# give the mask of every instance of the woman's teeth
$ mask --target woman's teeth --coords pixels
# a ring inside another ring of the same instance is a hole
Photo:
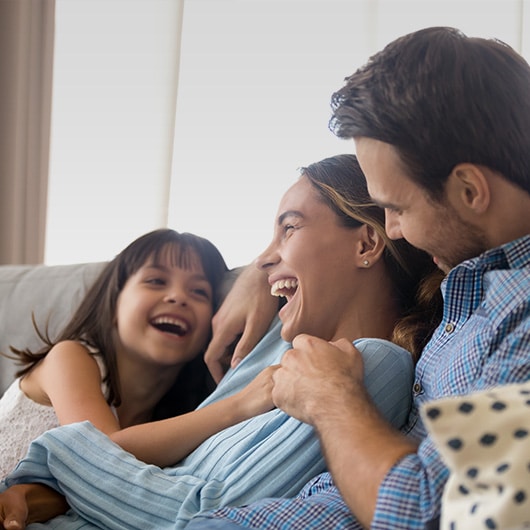
[[[293,294],[296,290],[298,286],[298,280],[294,278],[290,278],[286,279],[282,279],[275,282],[271,287],[271,294],[278,297],[285,296],[290,295],[288,294]]]

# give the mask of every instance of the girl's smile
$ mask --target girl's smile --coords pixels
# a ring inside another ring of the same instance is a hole
[[[117,330],[118,352],[126,349],[130,357],[136,358],[137,362],[173,365],[181,365],[191,360],[203,349],[208,339],[213,309],[213,297],[211,287],[203,272],[198,257],[190,268],[182,268],[168,262],[161,264],[147,263],[129,278],[119,296],[117,307]]]

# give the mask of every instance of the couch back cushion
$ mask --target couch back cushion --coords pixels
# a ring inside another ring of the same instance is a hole
[[[68,321],[77,307],[88,288],[96,278],[104,266],[104,261],[80,264],[48,266],[44,265],[0,265],[0,351],[8,354],[10,345],[20,348],[38,349],[42,344],[32,323],[32,312],[41,332],[47,329],[52,339]],[[0,396],[13,379],[17,366],[15,362],[0,356]]]
[[[27,348],[34,350],[43,345],[32,323],[32,312],[40,332],[48,332],[52,341],[68,322],[87,291],[105,266],[106,262],[96,262],[79,264],[50,266],[42,265],[0,265],[0,351],[8,354],[10,345],[20,349]],[[0,355],[0,397],[13,380],[17,367],[15,362]],[[220,288],[220,300],[224,299],[243,267],[238,267],[227,272]]]

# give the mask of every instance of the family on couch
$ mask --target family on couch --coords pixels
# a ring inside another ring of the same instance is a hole
[[[207,497],[222,508],[198,515],[186,528],[349,528],[408,529],[435,526],[444,508],[440,502],[450,471],[419,416],[423,406],[437,399],[468,394],[491,387],[528,380],[530,373],[529,263],[530,259],[530,165],[527,127],[530,122],[530,66],[508,46],[495,40],[469,38],[452,28],[429,28],[405,36],[389,44],[346,80],[345,85],[332,96],[332,128],[339,137],[353,139],[371,198],[385,211],[388,238],[403,239],[429,253],[446,276],[443,285],[444,316],[415,365],[412,408],[404,429],[393,428],[378,410],[365,385],[363,358],[343,335],[309,337],[310,329],[293,329],[292,344],[273,376],[272,401],[289,419],[314,428],[329,470],[311,480],[295,498],[289,495],[249,502],[240,498]],[[87,424],[77,424],[50,431],[32,444],[29,455],[8,479],[7,485],[42,482],[61,491],[79,517],[71,513],[64,528],[77,528],[89,521],[102,528],[177,528],[176,514],[182,506],[173,494],[171,472],[146,466],[118,451],[105,436]],[[41,515],[39,502],[52,492],[22,485],[23,499],[12,489],[0,499],[5,528],[17,528],[24,524],[26,500],[31,513]],[[301,321],[310,322],[321,308],[317,300],[305,302],[301,281],[291,298],[290,282],[285,293],[290,300],[279,316],[290,317],[290,307],[300,308]],[[373,258],[355,260],[378,240],[365,237],[353,257],[358,271],[372,268]],[[324,270],[314,283],[347,290],[349,284],[339,282],[339,277]],[[307,227],[303,222],[276,226],[285,230],[284,238],[295,237]],[[275,253],[260,262],[263,270],[273,271],[285,256]],[[216,329],[216,345],[232,343],[232,325],[222,341],[223,330]],[[255,463],[243,475],[249,483],[262,470]],[[360,304],[380,297],[385,281]],[[268,495],[263,474],[256,497]],[[345,265],[320,252],[319,257],[340,268]],[[247,357],[230,375],[235,376],[255,355]],[[276,461],[284,455],[268,444],[268,454],[274,453]],[[65,517],[56,519],[48,528],[60,528]],[[328,302],[326,288],[315,291]],[[330,306],[335,315],[342,315],[342,307]],[[317,329],[328,329],[325,317]],[[353,232],[377,233],[362,227]],[[357,307],[357,316],[362,317],[364,307]],[[303,218],[296,209],[288,215]],[[252,456],[263,447],[253,445]],[[196,493],[191,487],[187,500]],[[9,524],[18,517],[19,526]]]
[[[397,428],[405,422],[410,407],[413,361],[410,352],[422,350],[415,340],[424,341],[424,323],[420,318],[412,319],[416,306],[415,293],[421,281],[437,270],[430,257],[402,240],[394,242],[387,239],[384,229],[384,211],[370,202],[364,177],[354,155],[338,155],[303,168],[299,179],[285,194],[280,205],[272,243],[257,260],[258,268],[266,273],[276,295],[288,298],[279,315],[282,325],[275,325],[253,352],[234,372],[226,376],[213,394],[198,409],[184,417],[197,415],[232,398],[235,391],[263,372],[263,367],[278,363],[294,337],[309,332],[325,341],[345,340],[354,342],[363,355],[366,387],[383,416]],[[91,425],[74,426],[81,438],[66,443],[74,452],[82,451],[86,467],[75,481],[79,486],[86,479],[83,495],[94,500],[99,515],[97,521],[102,527],[144,526],[150,505],[153,510],[148,519],[158,527],[170,526],[182,527],[198,511],[230,503],[244,503],[264,495],[292,495],[309,479],[325,469],[318,441],[311,427],[276,409],[241,423],[210,438],[182,462],[163,472],[150,470],[149,489],[156,493],[152,503],[147,498],[145,482],[132,484],[132,467],[145,465],[121,451]],[[113,289],[111,314],[117,310],[118,331],[123,329],[123,294],[135,285],[137,270],[142,280],[143,264],[161,263],[169,272],[164,283],[181,273],[163,259],[168,252],[150,245],[154,258],[149,253],[126,250],[104,269],[103,278],[120,272],[122,290]],[[168,446],[181,444],[187,433],[185,425],[178,429],[170,427],[183,416],[146,426],[144,443],[130,450],[135,438],[129,434],[145,426],[136,426],[111,434],[110,438],[144,460],[144,455],[157,449],[169,454]],[[128,484],[118,484],[118,469],[112,471],[115,487],[107,489],[105,503],[110,503],[108,512],[102,505],[99,492],[100,482],[92,479],[99,471],[88,471],[89,453],[93,454],[93,464],[112,470],[117,450],[121,479]],[[77,505],[67,492],[66,477],[54,473],[54,477],[38,478],[43,483],[58,479],[70,505]],[[171,501],[171,509],[166,515],[159,505],[161,490]],[[170,465],[167,454],[149,456],[147,460]],[[123,518],[116,499],[122,499],[124,488],[128,491]],[[137,343],[143,345],[152,334],[148,331],[138,335]],[[395,330],[399,332],[395,341],[401,341],[407,350],[388,341]],[[145,249],[148,234],[131,245]],[[66,471],[71,458],[61,455],[60,466]],[[161,286],[156,292],[165,300],[167,290]],[[85,519],[92,521],[93,515],[80,509]],[[128,294],[128,307],[137,304]],[[136,326],[142,331],[146,326],[139,320]],[[436,305],[428,304],[428,308],[436,312]],[[433,288],[434,297],[438,294],[438,285]],[[98,290],[106,283],[100,281]],[[127,433],[125,445],[121,441]]]

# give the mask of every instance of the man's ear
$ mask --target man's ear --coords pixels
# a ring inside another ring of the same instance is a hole
[[[491,197],[491,192],[488,179],[481,167],[474,164],[466,163],[462,163],[455,166],[450,174],[446,184],[446,195],[450,202],[459,212],[464,213],[467,209],[467,213],[484,214],[490,205]]]
[[[356,265],[362,268],[368,268],[374,264],[380,259],[385,247],[385,242],[382,236],[371,226],[364,224],[359,228],[358,235],[359,237],[355,257],[356,261]]]

